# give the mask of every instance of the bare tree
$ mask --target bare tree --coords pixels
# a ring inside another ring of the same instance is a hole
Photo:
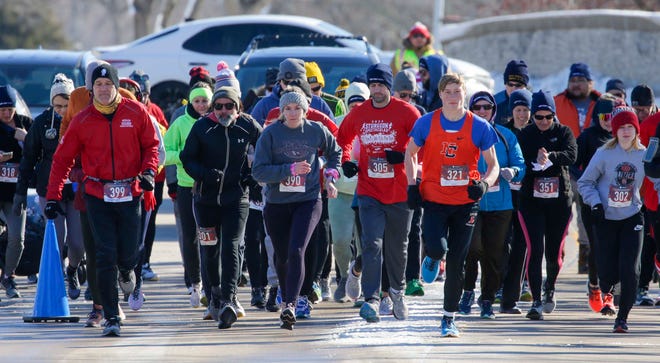
[[[148,25],[152,10],[153,0],[133,0],[133,6],[135,11],[133,19],[134,25],[134,36],[136,39],[141,37],[150,33],[150,28]]]

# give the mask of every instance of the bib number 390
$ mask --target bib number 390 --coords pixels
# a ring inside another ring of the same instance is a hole
[[[281,181],[279,186],[280,192],[305,192],[306,175],[292,175]]]

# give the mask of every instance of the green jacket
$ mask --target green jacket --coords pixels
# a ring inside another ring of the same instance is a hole
[[[324,92],[322,92],[320,97],[326,102],[332,111],[334,116],[337,117],[346,114],[346,107],[343,100],[331,94]]]
[[[186,110],[184,114],[179,117],[171,124],[164,137],[164,142],[166,153],[165,165],[176,165],[177,173],[178,185],[184,187],[192,187],[194,182],[193,178],[188,175],[184,169],[179,156],[185,145],[188,136],[196,119],[190,116]]]

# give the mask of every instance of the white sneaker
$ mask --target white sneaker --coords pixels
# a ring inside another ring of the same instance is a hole
[[[245,310],[241,304],[240,303],[237,296],[235,294],[232,300],[232,304],[236,312],[238,318],[242,318],[246,316],[246,314]]]
[[[354,269],[355,261],[352,261],[349,266],[349,268],[347,272],[346,291],[347,296],[353,300],[353,301],[357,301],[362,292],[361,287],[361,274],[357,276],[353,273]]]
[[[190,295],[190,303],[193,308],[199,308],[201,305],[201,292],[202,292],[201,288],[201,284],[194,284],[192,287],[192,291]]]
[[[322,293],[321,295],[322,297],[322,301],[330,301],[332,296],[332,291],[330,285],[330,280],[328,279],[321,279],[320,281],[320,285]]]
[[[392,315],[393,313],[393,304],[392,300],[389,296],[385,296],[380,302],[379,309],[379,314],[382,315]]]
[[[126,316],[121,307],[122,306],[118,304],[118,316],[120,320],[120,323],[123,324],[123,323],[126,319]]]

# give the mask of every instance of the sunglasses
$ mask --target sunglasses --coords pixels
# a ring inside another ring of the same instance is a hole
[[[229,111],[233,110],[235,106],[236,105],[232,102],[233,103],[215,103],[213,107],[214,107],[215,110],[222,110],[224,106],[224,108]]]
[[[426,38],[424,34],[420,33],[415,33],[411,36],[414,38]]]
[[[507,86],[514,88],[520,88],[524,87],[524,84],[515,82],[509,82],[508,81]]]
[[[405,93],[399,93],[399,97],[402,98],[412,98],[416,96],[416,94],[412,93],[407,93],[403,92]]]
[[[545,119],[546,120],[553,120],[555,115],[553,114],[545,115],[541,115],[535,114],[534,117],[534,119],[540,121]]]
[[[599,121],[611,121],[612,117],[611,113],[599,113],[598,115]]]
[[[321,90],[322,86],[318,85],[320,86],[317,86],[310,89],[314,92],[317,92]]]
[[[471,111],[484,110],[488,111],[493,109],[495,107],[492,105],[488,104],[486,105],[474,105],[471,107]]]

